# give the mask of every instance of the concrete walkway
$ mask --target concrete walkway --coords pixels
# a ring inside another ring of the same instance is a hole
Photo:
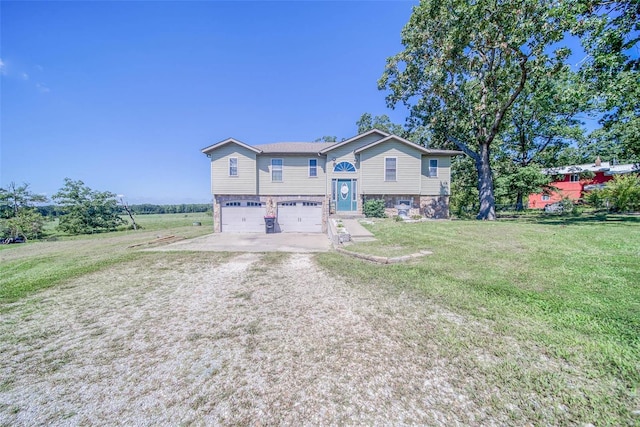
[[[240,234],[232,233],[216,233],[185,240],[160,247],[145,249],[149,251],[217,251],[240,252],[295,252],[299,253],[328,252],[331,246],[327,235],[319,233],[279,233],[271,234],[249,233]]]
[[[362,226],[357,219],[343,219],[342,222],[349,233],[352,241],[357,242],[368,241],[375,240],[374,235],[369,231]]]

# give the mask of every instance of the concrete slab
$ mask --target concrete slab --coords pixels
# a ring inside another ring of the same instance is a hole
[[[362,226],[356,219],[342,219],[343,223],[345,227],[348,231],[352,238],[354,237],[359,238],[369,238],[373,237],[373,234]]]
[[[319,233],[280,233],[268,234],[248,233],[244,234],[226,233],[214,233],[208,235],[186,240],[155,248],[145,249],[149,251],[217,251],[240,252],[294,252],[301,253],[326,252],[330,250],[331,246],[327,235]]]

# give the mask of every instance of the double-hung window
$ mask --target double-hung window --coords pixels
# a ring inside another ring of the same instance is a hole
[[[311,177],[317,177],[317,159],[309,159],[308,163],[309,165],[309,169],[308,176]]]
[[[429,159],[429,177],[437,177],[438,175],[438,160],[436,159]]]
[[[271,178],[273,182],[282,182],[283,180],[283,159],[271,159]]]
[[[238,176],[238,158],[236,157],[232,157],[230,158],[229,159],[229,176],[233,177]]]
[[[576,182],[580,181],[580,175],[576,173],[577,174],[571,174],[570,177],[570,182]]]
[[[385,168],[384,173],[385,181],[397,181],[397,157],[385,157]]]

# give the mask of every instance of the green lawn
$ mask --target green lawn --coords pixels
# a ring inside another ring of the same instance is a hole
[[[137,223],[143,227],[137,231],[131,230],[75,236],[68,236],[49,230],[48,234],[53,241],[31,241],[26,244],[0,245],[0,260],[2,267],[0,278],[0,303],[12,302],[46,287],[54,286],[64,280],[114,265],[127,260],[148,255],[129,246],[151,241],[160,236],[194,237],[212,232],[212,217],[203,213],[190,214],[160,214],[136,216]],[[194,226],[193,222],[200,222],[202,226]],[[49,223],[49,228],[54,227],[56,223]]]
[[[438,305],[452,311],[467,321],[443,329],[430,338],[445,354],[470,371],[469,376],[488,387],[514,394],[512,399],[525,399],[526,394],[554,396],[547,404],[572,409],[570,416],[542,418],[538,422],[558,424],[599,420],[595,424],[632,424],[640,422],[640,417],[630,414],[640,409],[638,386],[640,382],[640,217],[613,217],[614,221],[604,221],[600,218],[555,218],[533,222],[511,221],[484,222],[456,221],[409,223],[381,220],[367,226],[379,241],[352,245],[348,249],[357,252],[388,256],[408,254],[425,248],[434,253],[411,264],[378,265],[334,253],[320,256],[320,263],[349,280],[399,292],[412,292],[426,304]],[[501,362],[487,367],[477,361],[473,353],[488,348]],[[539,416],[535,398],[524,406],[531,404],[529,419]]]
[[[416,320],[416,330],[404,335],[407,344],[437,352],[438,360],[446,360],[459,374],[454,385],[483,406],[488,422],[513,413],[514,424],[527,419],[534,425],[639,425],[640,396],[640,216],[543,218],[489,222],[465,221],[433,221],[417,223],[398,223],[392,220],[380,220],[368,226],[378,241],[351,245],[349,250],[385,256],[402,255],[428,249],[434,254],[406,264],[378,265],[333,252],[316,256],[320,265],[353,286],[375,287],[376,292],[410,296],[426,307],[440,307],[433,312],[451,315]],[[74,277],[104,268],[117,268],[121,262],[135,258],[165,256],[129,247],[168,235],[191,237],[211,232],[212,217],[202,214],[137,216],[144,229],[75,237],[59,236],[57,241],[0,246],[2,273],[0,277],[0,311],[13,309],[10,303]],[[202,222],[202,227],[192,226],[193,222]]]

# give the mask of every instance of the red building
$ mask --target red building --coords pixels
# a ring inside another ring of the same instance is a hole
[[[554,177],[554,180],[549,184],[558,190],[546,194],[544,193],[530,194],[528,200],[528,207],[531,209],[542,209],[547,205],[560,201],[564,196],[575,201],[583,197],[585,192],[598,188],[602,188],[606,182],[612,179],[615,174],[638,173],[639,171],[634,164],[627,164],[621,165],[608,162],[601,162],[598,157],[594,164],[587,164],[566,166],[547,169],[543,172]],[[583,178],[585,172],[591,172],[594,176],[587,178]]]

